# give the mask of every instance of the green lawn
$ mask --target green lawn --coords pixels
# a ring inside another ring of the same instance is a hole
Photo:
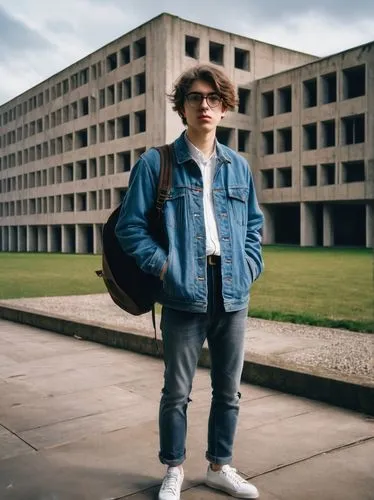
[[[342,327],[361,331],[374,332],[373,253],[369,250],[324,249],[307,249],[274,246],[264,248],[265,272],[252,289],[250,315],[258,317],[303,323]],[[84,294],[105,292],[105,288],[101,280],[93,272],[101,266],[101,256],[88,255],[0,253],[0,299],[43,296]]]

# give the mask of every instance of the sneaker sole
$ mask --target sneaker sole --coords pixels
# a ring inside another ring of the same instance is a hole
[[[236,498],[252,499],[256,499],[259,498],[259,493],[255,496],[252,495],[248,496],[244,496],[241,494],[236,493],[229,489],[222,486],[220,486],[214,483],[212,483],[207,480],[206,479],[205,484],[209,487],[218,490],[223,491]]]

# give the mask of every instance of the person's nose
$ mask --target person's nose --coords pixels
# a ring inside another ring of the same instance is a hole
[[[209,108],[207,100],[207,96],[203,96],[205,97],[202,97],[200,105],[200,109],[207,109]]]

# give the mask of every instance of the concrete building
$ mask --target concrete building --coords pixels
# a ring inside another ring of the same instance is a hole
[[[172,110],[166,96],[176,78],[185,69],[199,62],[215,64],[224,69],[237,86],[240,102],[238,109],[228,114],[218,132],[219,140],[237,150],[249,160],[254,171],[260,202],[266,217],[264,242],[330,246],[335,244],[373,246],[374,149],[374,77],[373,44],[323,59],[193,23],[167,14],[163,14],[114,41],[0,107],[0,251],[101,253],[101,233],[103,224],[111,212],[120,202],[127,185],[131,167],[146,148],[172,141],[183,129],[180,119]]]

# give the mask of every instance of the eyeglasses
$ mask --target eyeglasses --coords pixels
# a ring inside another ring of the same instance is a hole
[[[199,92],[189,92],[185,97],[188,103],[192,108],[196,108],[200,107],[205,98],[207,103],[210,108],[216,107],[223,101],[220,95],[216,93],[210,93],[205,95]]]

